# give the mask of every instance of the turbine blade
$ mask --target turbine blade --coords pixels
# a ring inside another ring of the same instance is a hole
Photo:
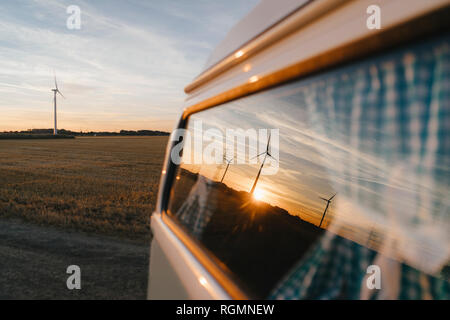
[[[229,159],[225,156],[223,156],[223,160],[228,163],[230,163],[235,159],[233,158],[234,159]]]
[[[230,153],[228,149],[226,149],[224,154],[223,155],[223,160],[227,162],[233,161],[236,156],[236,155],[233,154],[233,156],[231,160],[227,158],[227,155]]]
[[[322,197],[318,197],[321,199],[325,201],[327,201],[329,200]]]
[[[250,160],[257,158],[262,155],[266,153],[267,152],[263,152],[254,157],[250,158]]]
[[[275,161],[279,161],[269,153],[267,153],[269,157],[275,160]]]
[[[337,193],[335,193],[332,197],[328,199],[330,201],[335,197]]]
[[[271,138],[271,134],[269,134],[268,140],[266,148],[266,152],[269,153],[270,142]]]
[[[56,79],[56,75],[54,73],[54,75],[55,88],[58,90],[57,82]]]
[[[65,97],[58,89],[57,92],[58,93],[65,99]]]

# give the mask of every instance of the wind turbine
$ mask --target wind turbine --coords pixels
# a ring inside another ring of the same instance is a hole
[[[250,194],[253,194],[260,176],[262,170],[266,160],[268,156],[276,160],[269,152],[271,135],[269,134],[268,140],[266,148],[266,151],[263,152],[259,154],[253,158],[252,159],[260,157],[262,155],[264,155],[264,157],[261,165],[257,175],[254,183],[251,189]]]
[[[227,159],[224,155],[223,160],[227,162],[227,165],[221,180],[220,182],[223,182],[224,179],[229,167],[231,163],[234,159],[236,157],[231,158],[233,159]]]
[[[56,78],[56,74],[54,77],[55,84],[55,88],[50,90],[53,91],[54,95],[54,135],[57,135],[57,101],[56,96],[58,92],[63,98],[65,98],[61,92],[60,92],[58,88]]]
[[[322,218],[319,225],[320,228],[322,223],[328,208],[331,201],[336,195],[337,194],[336,192],[333,196],[328,199],[322,197],[318,197],[321,199],[327,202],[327,204],[324,211]]]

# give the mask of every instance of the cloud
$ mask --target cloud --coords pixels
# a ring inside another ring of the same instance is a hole
[[[100,118],[96,119],[101,128],[89,117],[92,130],[118,130],[123,128],[138,129],[135,125],[143,125],[141,119],[161,119],[161,122],[152,122],[153,129],[170,130],[176,121],[184,100],[183,88],[199,73],[212,47],[211,42],[219,42],[226,32],[245,11],[241,13],[235,5],[223,11],[223,5],[218,2],[198,2],[188,6],[182,1],[171,3],[156,1],[100,1],[96,2],[73,1],[35,0],[2,5],[0,16],[0,91],[4,93],[0,99],[0,110],[4,111],[0,122],[0,130],[9,126],[15,115],[5,113],[29,109],[41,110],[49,107],[52,98],[53,72],[57,75],[59,87],[68,99],[60,101],[60,127],[75,129],[81,125],[87,125],[87,121],[79,119],[80,123],[65,122],[64,114],[74,110],[80,113],[90,114],[94,110],[101,113],[110,112],[118,117],[108,125]],[[67,17],[66,9],[69,4],[80,5],[82,16],[81,30],[68,30],[65,25]],[[25,129],[37,120],[30,115],[21,121],[19,129]],[[244,8],[251,9],[250,1]],[[219,31],[210,26],[220,26]]]

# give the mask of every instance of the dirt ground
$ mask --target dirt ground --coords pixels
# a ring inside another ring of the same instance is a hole
[[[107,237],[57,229],[53,227],[43,227],[17,221],[0,220],[0,299],[146,299],[149,257],[149,245],[141,242],[134,242]],[[67,279],[70,275],[66,272],[68,265],[78,265],[81,270],[81,289],[68,290],[66,283]]]

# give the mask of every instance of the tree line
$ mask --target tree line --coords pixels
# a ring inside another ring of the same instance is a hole
[[[88,131],[84,132],[82,131],[78,132],[64,129],[58,129],[58,135],[84,136],[167,136],[171,134],[168,132],[153,130],[136,130],[138,131],[130,130],[120,130],[119,132],[97,131]],[[5,131],[1,134],[15,134],[34,135],[39,134],[48,135],[53,134],[53,129],[28,129],[30,130],[18,131]]]

